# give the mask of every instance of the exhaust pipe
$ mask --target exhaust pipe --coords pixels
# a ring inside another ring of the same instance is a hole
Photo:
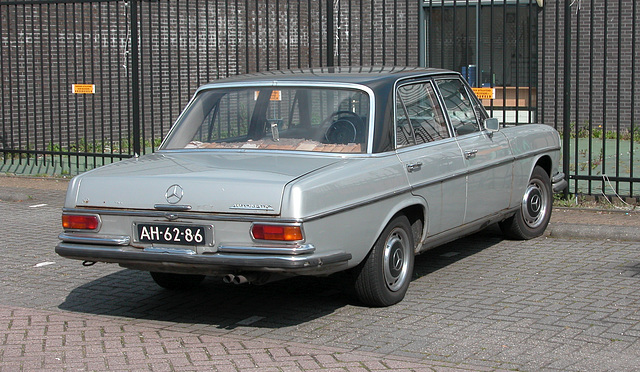
[[[224,275],[222,279],[225,284],[233,284],[237,285],[246,284],[262,285],[270,282],[279,280],[285,278],[285,276],[273,275],[273,274],[257,272],[245,272],[247,273],[233,274],[228,274]]]
[[[226,284],[230,284],[234,282],[235,276],[232,274],[228,274],[223,277],[223,282]]]
[[[255,274],[248,274],[244,275],[236,275],[233,279],[233,284],[240,285],[240,284],[251,283],[257,280],[258,276]]]

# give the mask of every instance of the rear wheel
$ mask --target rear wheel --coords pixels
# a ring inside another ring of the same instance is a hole
[[[387,225],[362,265],[357,269],[355,283],[356,294],[359,300],[370,306],[389,306],[399,302],[404,298],[413,274],[414,258],[414,244],[409,221],[406,216],[397,216]]]
[[[508,237],[516,239],[531,239],[542,235],[544,232],[549,222],[552,209],[552,195],[551,182],[548,174],[543,168],[536,166],[533,171],[528,185],[522,198],[519,210],[511,217],[500,223],[500,227],[504,234]]]
[[[181,274],[170,273],[156,272],[149,272],[154,281],[160,286],[166,289],[175,290],[180,290],[189,289],[197,286],[204,280],[205,276],[203,275]]]

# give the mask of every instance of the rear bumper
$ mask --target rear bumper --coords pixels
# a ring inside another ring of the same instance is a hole
[[[350,253],[342,252],[335,252],[292,255],[262,254],[246,254],[222,252],[198,254],[188,250],[166,249],[143,250],[129,246],[118,246],[83,244],[60,242],[54,250],[59,255],[67,258],[95,262],[117,263],[124,267],[147,268],[173,267],[182,271],[197,273],[212,272],[223,272],[231,270],[275,271],[296,273],[308,271],[316,271],[328,265],[345,264],[353,257]]]

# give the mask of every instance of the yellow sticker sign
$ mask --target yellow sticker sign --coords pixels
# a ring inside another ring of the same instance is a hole
[[[479,99],[494,99],[495,97],[495,89],[493,88],[471,88]]]
[[[75,94],[95,94],[95,84],[72,84],[72,92]]]

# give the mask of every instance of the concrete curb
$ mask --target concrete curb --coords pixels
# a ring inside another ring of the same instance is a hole
[[[554,224],[550,224],[546,231],[550,237],[555,238],[587,239],[600,240],[631,241],[640,242],[640,228],[627,226],[605,225],[581,224],[573,224],[558,223]]]

